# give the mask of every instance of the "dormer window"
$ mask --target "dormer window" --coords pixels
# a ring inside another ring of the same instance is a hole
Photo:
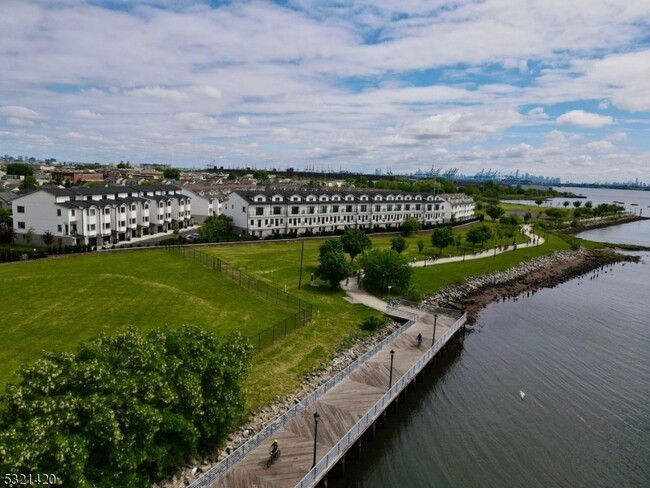
[[[395,199],[394,198],[393,195],[388,195],[386,198],[387,201],[391,201]]]

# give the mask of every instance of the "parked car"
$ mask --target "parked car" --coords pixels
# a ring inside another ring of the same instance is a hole
[[[184,237],[185,240],[188,241],[192,242],[197,240],[200,239],[200,234],[196,233],[192,233],[185,236]]]

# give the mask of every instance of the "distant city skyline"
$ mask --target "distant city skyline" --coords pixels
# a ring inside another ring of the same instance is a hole
[[[305,0],[232,2],[178,0],[5,0],[0,21],[3,37],[0,53],[0,152],[71,161],[161,163],[182,167],[253,166],[259,168],[321,166],[370,173],[378,169],[403,174],[431,168],[458,168],[467,175],[490,169],[506,174],[517,171],[562,178],[562,182],[650,181],[650,3],[645,0],[550,2],[545,0],[394,1],[325,2]]]

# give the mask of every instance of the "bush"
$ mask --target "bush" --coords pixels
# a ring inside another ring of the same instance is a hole
[[[387,320],[385,317],[381,317],[372,316],[363,321],[361,325],[362,330],[374,332],[386,326],[387,324]]]

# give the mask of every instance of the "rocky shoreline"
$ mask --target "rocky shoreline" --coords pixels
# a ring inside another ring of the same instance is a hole
[[[424,300],[427,304],[446,307],[453,306],[457,307],[461,303],[467,304],[468,323],[473,323],[480,310],[491,302],[517,296],[522,293],[533,293],[542,288],[555,286],[574,277],[582,275],[596,269],[621,261],[639,261],[638,256],[630,256],[609,252],[580,249],[576,251],[560,251],[548,256],[536,258],[504,271],[500,271],[473,278],[463,284],[446,288]],[[258,432],[269,422],[301,401],[320,386],[379,342],[399,328],[400,324],[392,322],[372,337],[357,341],[335,354],[333,358],[322,367],[305,376],[299,390],[282,398],[278,397],[269,405],[252,414],[247,423],[229,435],[226,447],[222,450],[218,450],[213,457],[188,464],[171,478],[153,485],[153,488],[179,488],[187,486],[202,473],[207,471]]]
[[[622,217],[616,219],[610,220],[601,221],[574,228],[568,228],[561,231],[566,234],[573,235],[586,231],[599,229],[608,227],[615,226],[638,221],[643,220],[650,220],[650,217],[646,217],[634,215]]]
[[[512,268],[473,278],[461,285],[449,287],[425,299],[424,302],[433,306],[458,307],[461,303],[465,305],[468,316],[468,323],[473,323],[480,310],[492,302],[515,297],[523,293],[532,294],[542,288],[553,287],[572,278],[583,275],[593,270],[622,261],[638,262],[639,257],[604,251],[581,249],[576,251],[560,251],[548,256],[538,257]]]

